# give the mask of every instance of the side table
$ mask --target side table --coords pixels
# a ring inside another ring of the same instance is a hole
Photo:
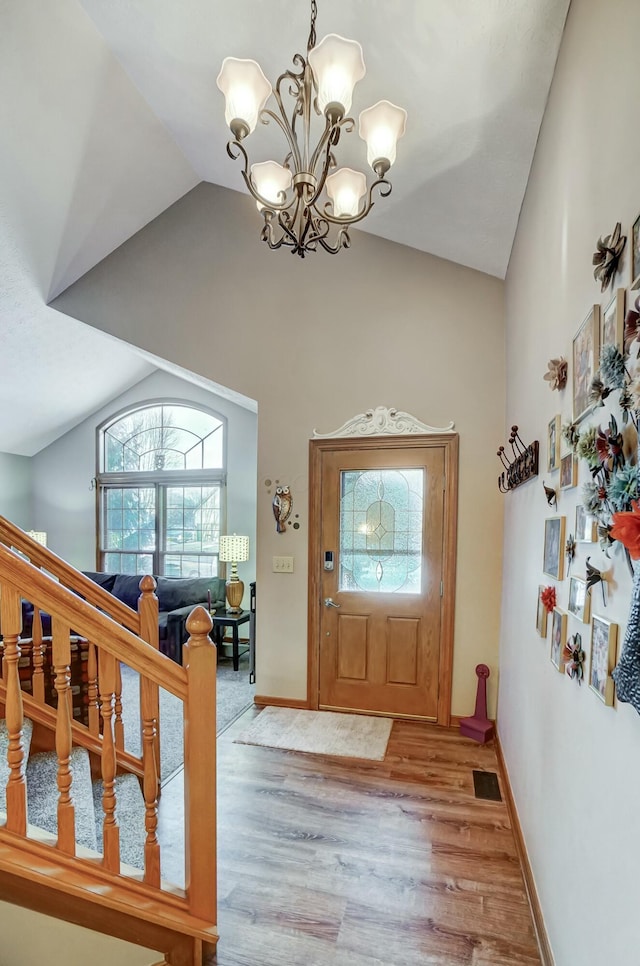
[[[211,616],[213,623],[213,636],[214,642],[219,650],[222,647],[225,627],[232,627],[233,655],[233,667],[234,671],[239,671],[239,638],[238,629],[240,625],[249,621],[251,616],[250,611],[246,610],[235,613],[227,611],[221,611],[217,612]]]

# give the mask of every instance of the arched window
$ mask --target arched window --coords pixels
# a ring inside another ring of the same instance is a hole
[[[152,573],[173,576],[209,576],[218,574],[219,538],[224,521],[226,473],[225,468],[225,420],[213,413],[184,404],[163,401],[118,414],[99,429],[98,451],[99,529],[99,564],[102,571],[136,574]]]

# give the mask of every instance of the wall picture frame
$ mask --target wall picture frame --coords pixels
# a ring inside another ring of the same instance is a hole
[[[545,589],[545,585],[539,585],[538,590],[536,621],[536,629],[541,637],[546,638],[547,634],[548,620],[548,611],[541,599],[541,592]]]
[[[561,457],[560,463],[560,489],[568,489],[576,486],[578,478],[578,461],[571,453]]]
[[[600,347],[600,352],[606,345],[616,345],[623,353],[625,311],[626,303],[626,292],[625,288],[619,288],[609,303],[602,312]]]
[[[631,245],[630,254],[631,270],[630,289],[635,290],[640,288],[640,213],[632,225],[631,236]]]
[[[594,406],[589,397],[591,383],[599,363],[600,315],[600,305],[594,305],[574,336],[572,347],[573,375],[573,423],[579,422],[593,410]]]
[[[564,649],[567,636],[567,614],[559,608],[555,607],[552,615],[551,634],[550,657],[551,662],[560,673],[564,673]]]
[[[618,629],[618,625],[602,617],[593,615],[591,623],[590,661],[588,683],[589,687],[606,706],[613,706],[614,694],[614,682],[611,675],[615,665]]]
[[[569,582],[569,587],[568,612],[574,616],[583,623],[590,624],[590,617],[591,597],[587,593],[587,585],[585,580],[571,575]]]
[[[560,464],[561,419],[561,417],[558,413],[548,424],[547,437],[547,471],[552,472],[559,468]]]
[[[559,580],[563,580],[563,568],[565,544],[565,536],[566,516],[553,516],[545,519],[543,563],[543,572],[553,578]]]
[[[594,543],[597,539],[597,523],[594,517],[589,514],[584,506],[580,504],[576,506],[575,517],[575,541],[581,543]]]

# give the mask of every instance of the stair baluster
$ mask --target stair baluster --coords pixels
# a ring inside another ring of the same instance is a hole
[[[97,658],[96,647],[93,642],[88,642],[87,661],[87,679],[88,715],[88,725],[90,733],[96,737],[99,733],[100,726],[99,722],[100,714],[99,709],[97,671]]]
[[[158,822],[157,808],[158,804],[158,780],[155,742],[157,727],[157,721],[154,717],[155,704],[153,683],[145,677],[141,677],[141,713],[143,746],[142,750],[144,767],[143,792],[145,805],[145,828],[146,832],[145,851],[145,867],[144,882],[156,887],[160,887],[160,848],[156,833]]]
[[[44,656],[47,645],[43,641],[41,613],[38,607],[34,607],[32,623],[32,652],[33,670],[32,689],[33,697],[43,705],[45,702]]]
[[[101,763],[102,767],[103,792],[102,801],[104,814],[103,835],[103,861],[106,868],[115,873],[120,873],[119,829],[116,817],[116,797],[115,793],[116,759],[113,729],[113,710],[116,674],[116,659],[102,648],[99,652],[99,682],[101,711],[103,722],[103,743]]]
[[[115,700],[115,714],[114,719],[115,745],[118,750],[124,750],[125,746],[124,726],[123,722],[122,713],[123,708],[122,701],[122,679],[120,662],[116,661],[115,669],[116,673]]]
[[[75,834],[75,808],[71,794],[72,774],[70,765],[72,744],[71,726],[72,714],[72,697],[70,685],[70,671],[71,653],[69,624],[54,616],[52,620],[52,662],[55,676],[54,684],[57,695],[57,706],[55,744],[58,761],[57,782],[59,793],[57,813],[58,838],[57,847],[66,854],[75,855],[76,851]]]
[[[155,579],[150,575],[144,575],[139,584],[141,595],[138,600],[138,612],[140,623],[140,636],[158,652],[159,649],[158,614],[158,599],[155,593],[156,585]],[[159,792],[161,777],[160,738],[160,720],[159,689],[156,683],[149,680],[149,713],[156,721],[156,729],[154,738],[157,782]],[[143,676],[141,676],[141,684],[140,699],[142,705],[142,684]]]
[[[19,593],[11,586],[4,584],[0,597],[0,613],[3,632],[4,666],[3,674],[7,689],[6,696],[5,716],[8,734],[8,744],[7,759],[9,767],[9,777],[6,790],[7,830],[26,836],[27,810],[25,768],[23,740],[23,708],[18,667],[20,655],[19,636],[21,629],[21,605]]]

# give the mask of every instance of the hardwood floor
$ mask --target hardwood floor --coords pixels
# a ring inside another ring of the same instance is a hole
[[[494,746],[481,746],[459,736],[458,732],[415,722],[395,721],[384,763],[333,759],[234,743],[233,738],[250,723],[250,711],[218,740],[219,943],[216,966],[473,966],[532,966],[540,961],[505,803],[474,799],[472,769],[497,771]],[[182,793],[180,775],[164,788],[160,810],[160,838],[163,849],[163,876],[182,881],[182,847],[171,819]]]

